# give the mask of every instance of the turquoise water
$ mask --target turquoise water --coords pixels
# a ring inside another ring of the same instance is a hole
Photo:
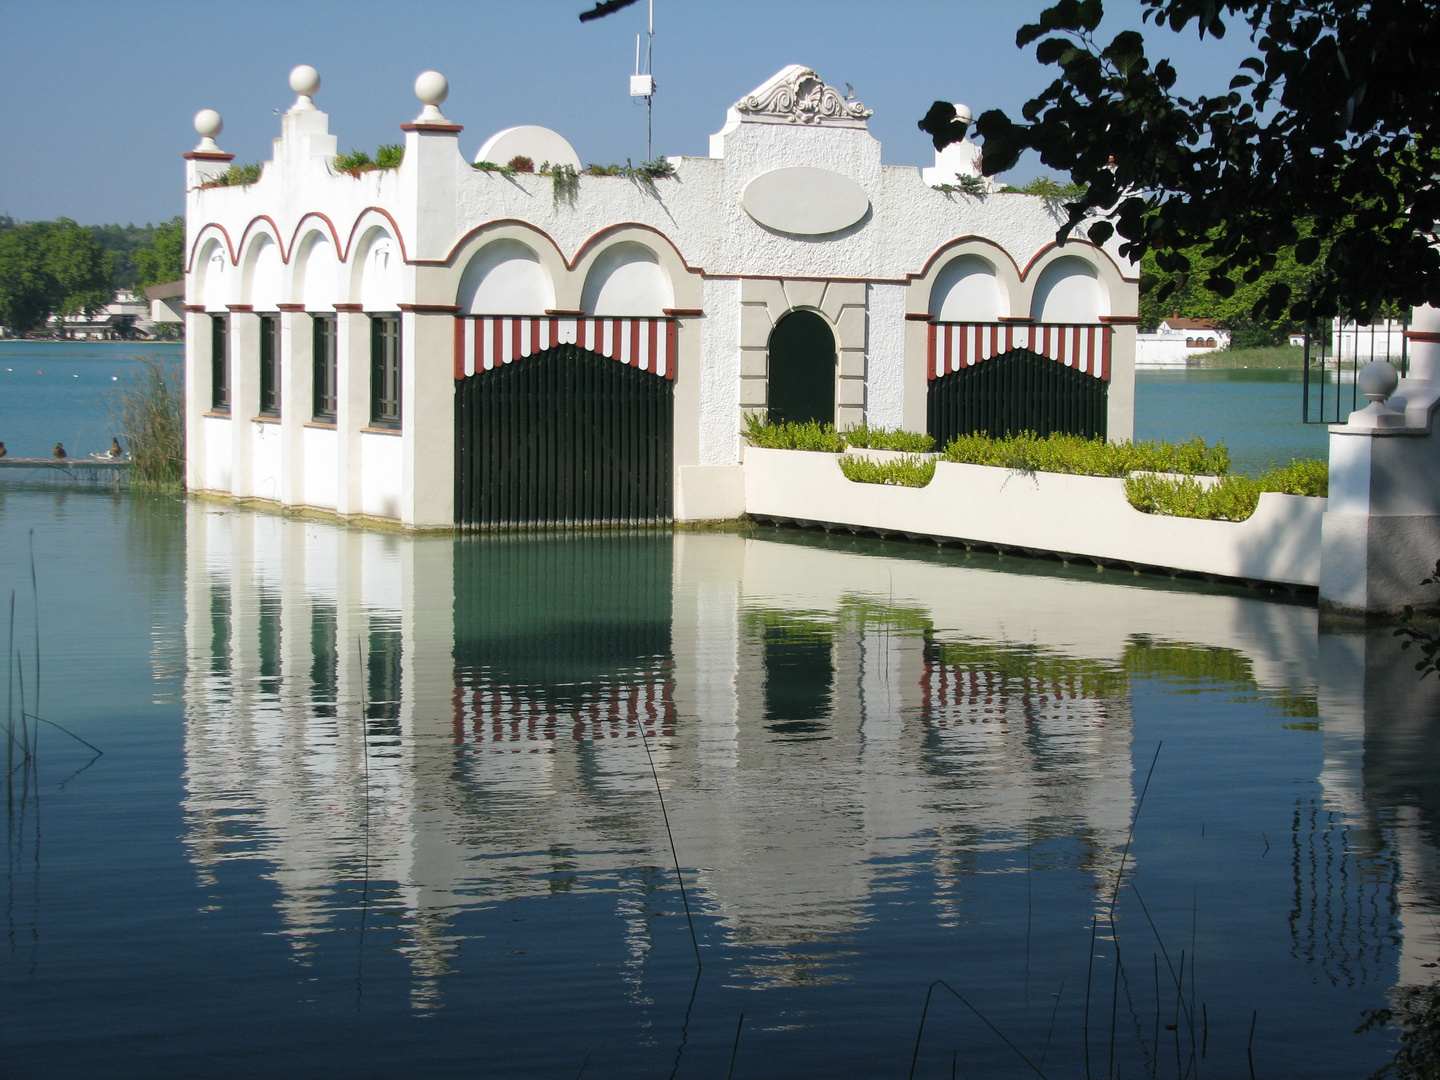
[[[1301,423],[1302,377],[1300,372],[1256,370],[1196,370],[1142,371],[1136,375],[1135,437],[1141,440],[1158,439],[1178,441],[1197,435],[1212,444],[1223,440],[1231,452],[1233,470],[1255,476],[1276,464],[1283,465],[1293,459],[1328,458],[1328,426]]]
[[[11,773],[0,971],[0,1074],[17,1077],[730,1076],[763,1077],[904,1075],[997,1077],[1055,1075],[1179,1075],[1245,1076],[1280,1077],[1360,1077],[1384,1061],[1388,1036],[1352,1034],[1361,1013],[1436,956],[1437,787],[1433,770],[1435,689],[1420,687],[1388,638],[1317,635],[1313,610],[1226,590],[910,545],[786,532],[447,539],[372,533],[206,504],[0,485],[0,597],[16,596],[11,701],[68,729],[40,725],[34,760]],[[1365,714],[1366,679],[1396,712]]]
[[[56,443],[62,443],[71,457],[106,450],[119,431],[113,408],[120,388],[141,369],[143,359],[151,358],[167,364],[181,363],[184,345],[142,342],[90,342],[0,341],[0,438],[11,457],[49,457]]]
[[[10,729],[0,986],[0,1075],[18,1077],[903,1076],[1120,1076],[1358,1077],[1384,1063],[1392,1037],[1352,1030],[1396,986],[1429,980],[1440,949],[1440,688],[1419,681],[1390,633],[1320,634],[1314,609],[1232,589],[916,545],[779,530],[478,538],[399,536],[179,499],[11,482],[0,482],[0,630],[13,662],[5,679]],[[1184,375],[1141,381],[1141,438],[1167,396],[1209,394],[1210,406],[1177,410],[1196,424],[1284,409],[1290,387]],[[1312,437],[1257,421],[1230,443],[1240,462]],[[64,382],[41,383],[31,420],[66,423]]]

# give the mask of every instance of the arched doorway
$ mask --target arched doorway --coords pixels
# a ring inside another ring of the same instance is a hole
[[[836,349],[834,334],[824,319],[813,312],[800,310],[787,313],[775,325],[768,342],[768,418],[773,423],[784,421],[833,423],[835,418]]]
[[[672,519],[673,381],[571,344],[562,344],[516,361],[459,379],[456,388],[456,524],[462,527],[660,523]]]

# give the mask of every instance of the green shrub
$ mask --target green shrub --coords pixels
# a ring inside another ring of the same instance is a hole
[[[1294,495],[1328,497],[1328,462],[1318,459],[1295,460],[1286,466],[1273,468],[1261,475],[1259,480],[1262,490]]]
[[[983,197],[989,194],[989,187],[981,176],[970,174],[957,175],[955,184],[942,184],[932,185],[933,189],[947,195],[960,194],[965,194]]]
[[[334,160],[334,169],[358,177],[361,173],[380,169],[391,169],[400,167],[404,156],[404,146],[400,144],[382,144],[373,159],[365,151],[353,150],[348,153],[337,155]]]
[[[1145,513],[1236,522],[1248,519],[1254,513],[1262,488],[1256,480],[1240,475],[1223,477],[1206,489],[1192,476],[1175,478],[1143,473],[1125,479],[1125,490],[1128,501],[1137,509]]]
[[[574,207],[578,195],[580,174],[574,167],[567,164],[554,164],[547,162],[541,166],[540,175],[550,175],[552,182],[552,205],[558,208],[561,203]]]
[[[846,445],[851,447],[893,450],[909,453],[925,453],[933,450],[934,440],[932,436],[922,433],[911,432],[900,429],[872,428],[863,424],[857,427],[848,429],[842,433]]]
[[[359,150],[353,150],[347,153],[337,155],[334,160],[334,166],[337,171],[355,173],[373,168],[375,164],[367,152]]]
[[[487,160],[471,162],[471,167],[476,170],[481,171],[498,173],[505,176],[510,176],[515,174],[518,170],[511,165],[502,165]]]
[[[767,448],[816,451],[838,453],[845,449],[844,438],[837,432],[832,424],[821,424],[815,421],[803,423],[784,422],[777,424],[770,423],[762,413],[748,413],[745,418],[747,427],[746,436],[754,446]]]
[[[995,466],[1027,471],[1122,477],[1136,471],[1172,472],[1190,475],[1226,475],[1230,466],[1229,454],[1223,443],[1210,447],[1197,437],[1183,443],[1141,442],[1109,443],[1103,440],[1055,433],[1043,438],[1028,432],[993,439],[982,433],[957,436],[943,449],[947,461]]]
[[[867,458],[846,455],[839,458],[840,467],[845,476],[851,481],[918,488],[928,485],[934,476],[936,463],[934,458],[922,458],[910,455],[883,462],[873,461]]]
[[[255,183],[259,180],[263,169],[263,163],[256,162],[245,165],[232,165],[223,173],[202,185],[204,188],[226,186],[243,186]]]

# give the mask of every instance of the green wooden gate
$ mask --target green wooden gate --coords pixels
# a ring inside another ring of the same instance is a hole
[[[455,402],[455,523],[462,528],[655,523],[672,520],[673,381],[571,344],[561,344],[525,358],[457,379]]]
[[[932,379],[928,393],[928,430],[940,447],[959,434],[986,433],[996,437],[1028,431],[1044,436],[1057,432],[1093,438],[1106,438],[1108,382],[1022,347]]]

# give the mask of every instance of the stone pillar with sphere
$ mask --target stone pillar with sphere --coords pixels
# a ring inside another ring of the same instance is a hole
[[[1347,423],[1330,426],[1330,492],[1322,526],[1322,553],[1319,592],[1322,612],[1341,615],[1378,616],[1396,615],[1405,606],[1425,607],[1440,602],[1440,587],[1422,584],[1440,561],[1440,438],[1435,429],[1435,409],[1440,400],[1440,310],[1427,306],[1415,309],[1410,332],[1410,369],[1405,379],[1385,360],[1375,360],[1359,371],[1356,384],[1369,403],[1352,414]]]

